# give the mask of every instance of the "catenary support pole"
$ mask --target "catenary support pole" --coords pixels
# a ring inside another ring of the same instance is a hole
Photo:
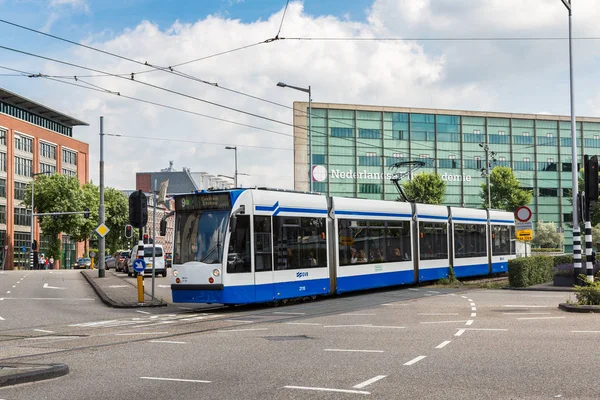
[[[99,191],[100,189],[99,221],[99,225],[104,224],[105,220],[104,190],[104,154],[103,139],[104,135],[103,126],[103,115],[100,118],[100,164],[99,166],[100,176],[99,180],[100,184]],[[99,278],[105,278],[105,265],[104,261],[105,253],[105,237],[100,237],[98,240],[98,268]]]
[[[156,262],[155,264],[156,242],[156,218],[157,194],[156,196],[157,188],[157,179],[154,180],[153,195],[153,235],[152,242],[153,240],[152,249],[152,291],[151,293],[152,301],[154,301],[155,287],[155,268]],[[236,175],[237,173],[237,165],[236,167]]]

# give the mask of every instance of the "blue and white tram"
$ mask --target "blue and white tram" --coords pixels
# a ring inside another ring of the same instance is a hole
[[[290,298],[330,294],[435,280],[447,277],[452,266],[457,276],[485,275],[507,270],[508,259],[514,258],[514,221],[512,213],[385,201],[332,197],[315,194],[263,189],[236,189],[227,191],[202,192],[176,196],[172,288],[173,302],[236,304],[259,303]]]

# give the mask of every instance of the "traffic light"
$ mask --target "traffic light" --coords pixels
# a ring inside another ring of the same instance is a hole
[[[588,159],[586,161],[584,168],[584,187],[586,199],[589,203],[597,201],[599,196],[599,187],[598,164],[598,157],[594,155]]]
[[[37,240],[33,240],[32,244],[31,245],[31,249],[32,251],[36,251],[37,249]]]
[[[84,212],[84,217],[85,219],[89,219],[90,215],[90,211],[89,208],[86,208]]]
[[[138,228],[143,228],[147,224],[148,216],[148,204],[146,195],[140,190],[132,193],[129,197],[129,221],[132,226]]]
[[[149,236],[147,233],[143,235],[143,242],[144,244],[148,244],[149,242]]]
[[[160,222],[160,236],[166,236],[167,225],[167,221],[163,219]]]
[[[125,237],[127,238],[131,238],[132,236],[132,226],[130,225],[126,225],[125,230]]]

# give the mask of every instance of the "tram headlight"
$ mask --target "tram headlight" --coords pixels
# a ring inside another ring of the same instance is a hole
[[[174,277],[177,277],[178,275],[178,271],[177,270],[173,270],[173,272],[172,272]]]
[[[215,269],[212,271],[212,275],[215,277],[216,277],[220,276],[220,271],[219,269]]]

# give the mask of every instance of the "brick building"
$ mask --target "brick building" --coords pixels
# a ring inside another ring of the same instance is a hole
[[[77,177],[82,184],[89,180],[89,145],[73,138],[73,127],[88,124],[16,94],[0,88],[0,237],[2,264],[5,269],[29,265],[29,255],[31,240],[31,210],[25,208],[23,204],[25,188],[35,174],[40,172],[59,173]],[[58,263],[68,267],[84,252],[83,243],[72,243],[68,236],[63,235],[63,257]],[[44,236],[36,222],[34,232],[42,252],[48,241]]]

